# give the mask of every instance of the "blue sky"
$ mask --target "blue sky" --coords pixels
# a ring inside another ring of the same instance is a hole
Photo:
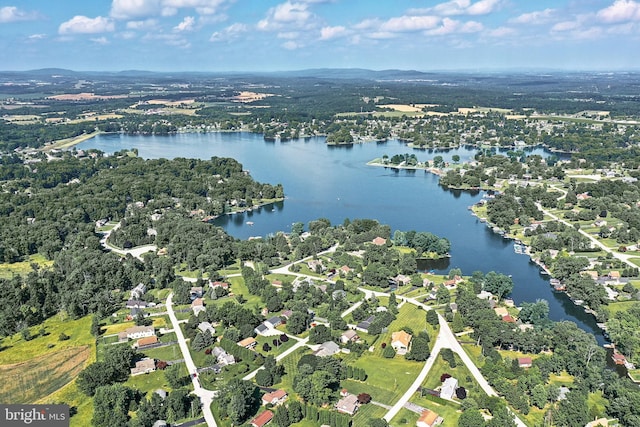
[[[317,68],[346,68],[440,70],[564,69],[575,70],[636,70],[640,68],[640,0],[291,0],[287,1],[257,0],[0,0],[0,70],[21,70],[56,67],[78,70],[113,71],[134,69],[158,71],[269,71]]]

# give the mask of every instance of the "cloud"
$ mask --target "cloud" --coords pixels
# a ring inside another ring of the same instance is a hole
[[[303,45],[294,41],[288,41],[284,43],[281,46],[288,50],[295,50],[300,48],[304,46]]]
[[[463,22],[455,20],[448,18],[444,18],[440,27],[430,30],[426,31],[426,35],[445,35],[452,34],[473,33],[482,31],[484,27],[481,23],[474,21]]]
[[[307,26],[308,22],[313,15],[308,9],[308,4],[301,2],[293,3],[288,1],[271,8],[267,13],[267,17],[257,23],[257,29],[268,31],[269,30],[277,30],[286,26],[289,27],[299,28]]]
[[[35,12],[28,12],[21,10],[14,6],[6,6],[0,8],[0,23],[8,23],[13,22],[33,20],[38,19],[38,14]]]
[[[155,28],[158,24],[158,21],[154,19],[146,19],[148,20],[133,21],[129,21],[126,25],[127,29],[136,30],[147,30]]]
[[[29,40],[38,40],[43,39],[47,37],[47,35],[42,33],[38,33],[40,34],[33,34],[29,36],[28,37]]]
[[[516,34],[516,30],[512,28],[508,27],[499,27],[488,31],[487,35],[491,37],[500,38],[505,37],[512,36]]]
[[[184,8],[190,8],[195,9],[198,14],[205,15],[211,15],[216,13],[221,5],[224,3],[224,0],[163,0],[162,4],[164,8],[165,12],[172,10],[176,10]]]
[[[104,45],[110,44],[107,38],[103,36],[102,37],[96,38],[91,38],[90,40],[97,44]]]
[[[402,16],[392,18],[383,23],[380,27],[380,30],[384,32],[405,32],[420,31],[435,28],[440,22],[440,18],[433,16]]]
[[[632,0],[616,0],[612,5],[597,12],[597,16],[602,22],[609,23],[616,23],[634,21],[640,21],[640,3]]]
[[[570,31],[578,29],[580,26],[579,22],[573,21],[563,21],[554,25],[551,29],[552,32],[561,32]]]
[[[95,18],[89,18],[85,16],[78,15],[60,25],[58,30],[59,34],[91,34],[109,32],[114,31],[114,23],[110,19],[99,16]]]
[[[187,16],[178,25],[174,27],[174,31],[181,32],[186,32],[191,31],[194,29],[195,23],[195,18],[190,16]]]
[[[214,42],[229,41],[238,38],[242,34],[248,31],[247,25],[239,23],[235,23],[227,27],[219,32],[214,32],[210,38],[210,42]]]
[[[122,20],[143,18],[154,16],[172,16],[178,13],[179,9],[194,9],[199,15],[211,15],[216,13],[225,0],[112,0],[110,16],[116,19],[122,19]]]
[[[281,32],[277,34],[277,38],[290,40],[294,39],[298,39],[300,37],[300,33],[298,32],[292,31],[294,32]]]
[[[548,8],[541,11],[536,11],[522,14],[515,18],[509,20],[510,23],[517,24],[537,25],[546,23],[550,21],[554,16],[556,11],[555,9]]]
[[[341,37],[346,36],[348,33],[347,29],[343,26],[329,26],[323,27],[320,31],[321,35],[320,36],[320,40],[328,40]]]
[[[427,13],[431,13],[442,16],[465,15],[486,15],[498,9],[502,4],[504,0],[480,0],[474,3],[469,0],[453,0],[439,4],[432,8],[424,9],[422,11]]]
[[[110,16],[116,19],[129,19],[142,18],[152,16],[159,14],[162,8],[161,0],[113,0],[110,13]]]

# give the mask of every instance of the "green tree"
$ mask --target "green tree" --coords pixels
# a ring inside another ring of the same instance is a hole
[[[98,427],[127,427],[129,418],[128,412],[135,395],[135,391],[118,383],[113,385],[99,387],[96,391],[93,399],[94,411],[92,422],[93,426]]]
[[[485,425],[485,421],[480,411],[476,408],[470,409],[463,412],[458,420],[458,427],[482,427]]]
[[[432,310],[427,310],[426,315],[426,322],[435,327],[437,327],[439,324],[438,316],[436,311],[431,309]]]

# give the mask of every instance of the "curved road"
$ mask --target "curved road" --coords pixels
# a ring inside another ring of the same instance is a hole
[[[439,323],[440,329],[431,353],[424,366],[414,382],[405,393],[393,406],[385,415],[384,418],[388,423],[396,416],[399,411],[410,399],[426,378],[436,359],[438,354],[442,348],[448,348],[457,353],[476,381],[487,395],[492,396],[499,396],[482,375],[478,368],[466,353],[451,330],[448,324],[444,318],[438,314]],[[406,298],[405,300],[425,310],[430,310],[431,308],[411,298]],[[518,427],[528,427],[514,412],[510,410],[514,417],[514,421]]]
[[[215,419],[211,410],[211,406],[213,399],[216,395],[215,391],[204,389],[200,384],[197,374],[197,369],[189,351],[184,335],[181,329],[177,318],[173,310],[172,303],[173,293],[170,293],[166,301],[166,305],[167,311],[177,337],[178,343],[187,367],[194,389],[193,393],[199,397],[202,405],[203,414],[207,424],[210,427],[217,427]]]

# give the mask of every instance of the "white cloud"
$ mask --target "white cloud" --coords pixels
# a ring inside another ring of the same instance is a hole
[[[63,23],[59,27],[59,34],[91,34],[109,32],[114,30],[114,23],[110,19],[99,16],[95,18],[89,18],[85,16],[78,15]]]
[[[196,10],[198,14],[207,15],[211,15],[216,13],[221,5],[224,3],[224,0],[163,0],[163,7],[167,10],[171,9],[176,10],[184,8],[191,8]]]
[[[293,31],[295,32],[281,32],[277,34],[277,38],[282,39],[290,40],[299,38],[301,33]]]
[[[308,4],[300,2],[293,3],[288,1],[271,8],[267,13],[267,17],[257,23],[257,28],[261,30],[275,30],[280,29],[286,26],[289,27],[299,28],[307,26],[310,19],[313,15],[308,9]]]
[[[520,24],[537,25],[546,23],[550,21],[553,17],[556,11],[555,9],[548,8],[541,11],[536,11],[522,14],[515,18],[508,21],[511,23],[516,24]]]
[[[184,49],[190,48],[191,44],[189,41],[179,34],[165,34],[151,33],[147,33],[143,38],[143,40],[148,41],[160,41],[168,45],[173,46]]]
[[[239,23],[235,23],[227,27],[219,32],[214,32],[210,38],[210,42],[216,42],[227,41],[232,40],[238,37],[243,33],[248,31],[247,25]]]
[[[173,28],[176,31],[180,32],[184,32],[193,31],[193,30],[195,26],[195,18],[190,16],[186,16],[183,20],[183,21]]]
[[[288,41],[284,43],[281,46],[288,50],[295,50],[300,48],[304,46],[294,41]]]
[[[380,30],[384,32],[406,32],[427,30],[435,28],[440,22],[440,18],[433,16],[402,16],[392,18],[385,22],[380,26]]]
[[[110,16],[116,19],[129,19],[142,18],[157,15],[162,9],[161,0],[113,0],[111,8]]]
[[[612,5],[597,12],[597,16],[600,20],[606,23],[616,23],[632,21],[640,21],[640,3],[632,0],[616,0]]]
[[[440,27],[430,30],[426,31],[426,35],[443,35],[454,34],[473,33],[482,31],[484,27],[481,23],[474,21],[463,22],[455,20],[448,18],[444,18]]]
[[[107,38],[103,36],[102,37],[96,38],[91,38],[90,40],[97,44],[104,45],[110,44]]]
[[[13,22],[30,20],[34,20],[38,18],[38,14],[34,12],[28,12],[21,10],[14,6],[6,6],[0,8],[0,23],[8,23]]]
[[[469,0],[453,0],[439,4],[432,8],[422,9],[422,12],[444,16],[463,15],[486,15],[498,9],[502,4],[504,0],[480,0],[474,3]]]
[[[554,25],[551,29],[552,32],[561,32],[570,31],[578,29],[580,25],[578,22],[574,21],[563,21]]]
[[[491,37],[501,38],[504,37],[512,36],[516,34],[516,30],[512,28],[508,27],[499,27],[489,31],[487,34]]]
[[[110,15],[116,19],[130,19],[143,18],[153,16],[172,16],[178,13],[179,9],[194,9],[199,15],[211,15],[216,13],[225,0],[112,0],[112,3]]]
[[[320,40],[328,40],[344,36],[348,34],[347,29],[343,26],[329,26],[323,27],[320,31]]]
[[[33,34],[29,36],[28,37],[29,40],[38,40],[43,39],[47,37],[46,34],[41,33],[39,34]]]
[[[158,23],[158,21],[154,19],[146,19],[148,20],[135,21],[131,21],[127,22],[126,27],[131,30],[148,30],[157,27]]]

